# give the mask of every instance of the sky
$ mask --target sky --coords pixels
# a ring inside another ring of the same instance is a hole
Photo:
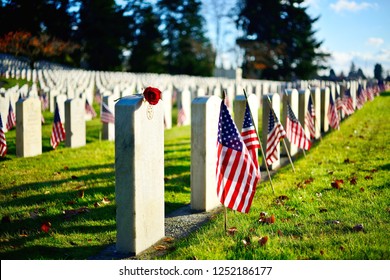
[[[390,74],[390,0],[306,0],[304,5],[308,7],[307,12],[313,18],[320,17],[314,24],[313,29],[316,31],[315,36],[318,41],[323,41],[322,50],[331,54],[331,58],[328,61],[328,66],[335,70],[336,74],[340,74],[341,71],[346,75],[350,72],[352,61],[357,69],[361,68],[366,76],[372,77],[375,64],[378,63],[382,65],[384,75]],[[237,64],[240,65],[240,57],[238,51],[228,51],[234,48],[234,39],[238,32],[228,18],[223,21],[224,35],[222,40],[222,63],[225,68],[235,67]],[[212,2],[218,2],[218,0],[203,0],[204,6],[204,14],[207,21],[207,27],[211,41],[215,44],[215,15],[213,15]],[[230,6],[234,5],[235,0],[219,0],[224,4],[219,8],[223,10]],[[329,70],[326,70],[323,74],[329,74]]]

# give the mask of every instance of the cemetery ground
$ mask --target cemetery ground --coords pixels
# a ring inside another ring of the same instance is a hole
[[[390,153],[390,93],[386,92],[342,122],[341,129],[324,135],[304,156],[300,154],[294,162],[296,172],[288,165],[278,170],[272,178],[275,194],[271,188],[270,183],[264,176],[258,186],[250,212],[246,215],[227,210],[227,233],[224,229],[224,216],[222,212],[213,215],[209,222],[185,238],[178,240],[167,237],[138,258],[179,259],[383,259],[390,259],[390,190],[389,185]],[[51,113],[44,111],[45,123],[42,128],[43,155],[29,158],[16,158],[15,153],[15,130],[6,133],[9,150],[6,158],[0,159],[0,201],[1,205],[0,250],[0,259],[86,259],[97,254],[116,241],[115,209],[114,142],[99,140],[101,124],[99,118],[87,122],[87,143],[85,147],[70,149],[61,144],[56,150],[52,150],[49,142],[53,117]],[[165,214],[190,203],[190,127],[184,126],[165,130]]]

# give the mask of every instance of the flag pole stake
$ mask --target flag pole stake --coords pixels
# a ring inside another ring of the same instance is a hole
[[[293,163],[289,152],[284,138],[282,138],[282,142],[283,141],[286,152],[291,165],[294,172],[295,174],[295,168]],[[268,95],[267,98],[270,106],[270,110],[271,110],[275,118],[276,120],[277,118],[277,117],[272,107],[272,104],[270,99]]]
[[[268,166],[266,162],[266,159],[262,144],[260,144],[260,149],[262,154],[263,159],[265,164],[266,169],[269,179],[270,183],[273,193],[274,195],[275,193],[275,192],[272,181],[270,173]],[[254,129],[255,129],[256,134],[259,141],[259,143],[261,143],[261,140],[259,136],[255,122],[253,121]],[[245,89],[243,89],[244,95],[246,99],[246,100],[248,104],[248,100],[247,95]],[[249,110],[252,120],[254,119],[251,111],[250,106],[248,106]]]

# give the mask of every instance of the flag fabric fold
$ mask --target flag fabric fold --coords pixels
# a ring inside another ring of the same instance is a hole
[[[3,124],[1,116],[1,113],[0,116],[0,157],[4,157],[6,155],[7,151],[7,146],[5,134],[3,130]]]
[[[102,105],[101,110],[101,122],[106,123],[115,123],[115,119],[114,115],[105,103],[102,100],[101,105]]]
[[[273,110],[271,107],[269,113],[268,131],[267,138],[266,159],[266,165],[270,165],[279,158],[278,153],[278,149],[277,149],[280,142],[286,135],[286,133],[282,125],[279,121],[274,114]]]
[[[330,94],[330,103],[328,109],[327,115],[329,123],[330,126],[334,129],[338,129],[339,125],[339,117],[336,106],[333,100],[332,94]]]
[[[258,175],[260,178],[260,172],[258,166],[258,148],[261,148],[260,145],[253,121],[251,115],[250,109],[248,103],[246,103],[246,108],[244,116],[243,124],[242,128],[241,135],[246,146],[251,155],[253,161],[259,174]]]
[[[9,104],[9,108],[8,113],[6,126],[7,130],[11,130],[12,128],[16,126],[16,117],[10,100]]]
[[[244,213],[248,213],[250,209],[258,180],[260,179],[259,172],[245,143],[236,126],[233,121],[228,109],[223,100],[221,106],[218,127],[217,154],[217,166],[216,170],[217,188],[217,194],[219,199],[222,204],[231,209]]]
[[[286,131],[286,136],[290,142],[291,143],[295,145],[299,148],[306,150],[309,150],[311,146],[311,141],[307,137],[303,128],[296,117],[289,104],[287,104],[287,110]]]
[[[88,99],[86,99],[85,106],[85,110],[86,114],[91,116],[93,118],[97,116],[96,112],[93,107],[92,107],[88,101]]]
[[[54,119],[50,143],[54,150],[58,146],[60,142],[65,140],[65,131],[62,123],[60,117],[58,106],[57,102],[55,106]]]
[[[305,124],[308,128],[309,132],[309,135],[310,139],[315,138],[315,113],[314,106],[313,104],[311,95],[309,95],[308,106],[305,117]]]

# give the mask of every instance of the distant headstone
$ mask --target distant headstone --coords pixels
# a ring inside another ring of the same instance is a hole
[[[85,111],[85,100],[78,98],[73,98],[75,99],[70,99],[65,102],[65,129],[66,135],[65,146],[73,148],[83,146],[86,144],[86,134]]]
[[[20,99],[16,104],[16,155],[19,157],[29,157],[38,155],[42,154],[42,143],[41,112],[41,101],[37,98],[29,98],[25,99]]]
[[[307,88],[308,89],[300,90],[299,91],[298,97],[299,101],[299,110],[298,119],[303,128],[304,128],[306,136],[310,139],[310,137],[309,128],[306,126],[305,121],[305,117],[307,110],[308,106],[308,102],[310,94],[310,90]]]
[[[321,89],[321,117],[322,115],[321,124],[321,132],[328,132],[329,128],[329,121],[327,115],[328,110],[329,106],[330,98],[330,88],[328,87],[326,87]]]
[[[321,113],[321,89],[318,87],[316,87],[311,89],[311,95],[312,97],[315,114],[315,123],[314,121],[315,127],[315,138],[318,139],[321,137],[321,122],[323,118],[323,116]]]
[[[218,125],[221,100],[218,96],[196,97],[192,102],[191,143],[191,208],[195,210],[207,211],[217,207],[220,203],[217,195],[216,180],[216,169],[217,153],[216,146],[218,131]]]
[[[183,108],[185,116],[183,124],[181,125],[190,125],[191,123],[191,93],[189,89],[184,89],[183,91],[179,92],[178,96],[179,98],[178,102],[181,102],[182,110]],[[181,111],[177,112],[180,113],[180,112]]]
[[[114,141],[115,139],[115,124],[113,123],[107,123],[103,122],[102,127],[102,139],[105,140]],[[113,96],[111,95],[105,95],[107,96],[103,96],[103,103],[107,105],[110,111],[113,113],[114,111],[115,106],[114,101],[115,100]]]
[[[164,138],[163,115],[163,105],[161,101],[156,105],[150,106],[147,102],[143,102],[143,97],[138,94],[120,99],[115,106],[115,140],[115,182],[116,205],[117,237],[116,248],[118,252],[137,254],[151,246],[165,235],[164,224]]]
[[[247,101],[244,95],[237,95],[234,101],[233,105],[233,109],[234,121],[236,125],[239,132],[241,132],[246,108],[246,103]],[[258,126],[258,103],[257,96],[254,94],[249,94],[248,97],[248,101],[253,119],[254,120],[252,120],[257,130]]]
[[[166,90],[162,92],[162,97],[164,108],[164,127],[167,129],[171,129],[172,127],[172,91],[170,90]]]

